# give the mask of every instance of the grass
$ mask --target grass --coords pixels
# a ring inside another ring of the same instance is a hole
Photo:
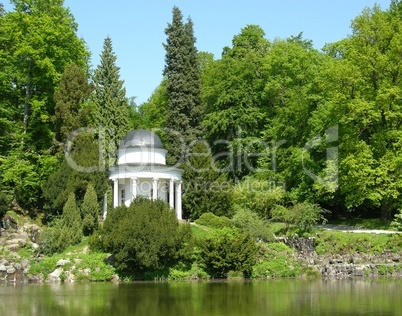
[[[284,244],[279,242],[272,243],[262,243],[259,248],[257,259],[257,264],[253,267],[252,278],[266,278],[295,277],[300,275],[301,264],[295,259],[295,251],[290,248]]]
[[[63,253],[53,255],[31,265],[29,272],[34,275],[39,274],[43,274],[45,278],[56,269],[57,262],[61,259],[68,259],[71,263],[62,267],[66,270],[73,268],[72,272],[75,276],[77,281],[107,281],[112,279],[113,274],[115,274],[115,269],[104,261],[107,255],[106,253],[87,253],[86,249],[88,245],[88,238],[83,238],[82,242],[76,245],[68,247]]]
[[[204,239],[208,237],[210,235],[211,229],[204,226],[201,226],[196,224],[192,224],[191,227],[192,233],[195,238],[200,239]]]
[[[390,222],[384,220],[380,218],[367,219],[365,218],[353,218],[351,219],[342,219],[332,220],[328,222],[328,224],[341,225],[351,226],[353,227],[367,229],[372,229],[389,230],[390,228]]]
[[[359,233],[355,233],[331,231],[322,231],[316,235],[316,250],[317,254],[321,255],[338,254],[343,255],[358,252],[370,254],[379,253],[383,253],[384,251],[388,251],[400,254],[402,251],[402,238],[401,234],[379,234]]]

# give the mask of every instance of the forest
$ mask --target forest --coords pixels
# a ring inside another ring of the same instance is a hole
[[[283,39],[268,40],[262,28],[257,25],[246,25],[233,37],[231,47],[223,47],[221,57],[197,50],[194,24],[191,19],[184,20],[180,9],[174,6],[172,22],[167,21],[163,80],[145,103],[137,105],[134,98],[126,96],[111,38],[105,38],[99,66],[91,69],[89,52],[84,40],[77,35],[78,26],[63,0],[12,0],[14,11],[6,11],[0,3],[0,217],[10,210],[32,217],[40,217],[44,223],[57,223],[63,213],[65,222],[83,221],[85,235],[90,235],[96,228],[105,194],[110,205],[111,188],[108,182],[108,167],[115,163],[116,150],[125,134],[136,128],[155,130],[169,151],[169,164],[177,164],[185,171],[183,181],[183,210],[186,219],[197,220],[204,212],[231,218],[246,208],[263,220],[280,215],[284,208],[291,209],[304,204],[313,209],[320,208],[327,218],[348,217],[382,218],[391,222],[402,209],[402,1],[391,0],[389,8],[374,7],[365,9],[352,21],[350,35],[339,42],[327,44],[319,51],[302,33]]]

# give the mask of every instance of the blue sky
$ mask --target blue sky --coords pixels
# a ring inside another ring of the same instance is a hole
[[[92,55],[92,66],[97,67],[105,36],[111,37],[121,77],[124,81],[128,97],[135,96],[137,104],[145,103],[162,79],[165,52],[162,43],[166,41],[164,30],[172,18],[172,9],[174,5],[179,7],[186,19],[189,15],[193,21],[198,50],[212,52],[219,59],[223,46],[229,46],[234,35],[238,34],[247,24],[256,24],[262,27],[268,39],[285,38],[303,32],[304,38],[311,39],[317,49],[321,49],[325,43],[333,42],[346,37],[351,32],[350,23],[365,7],[371,7],[377,2],[384,10],[389,7],[390,0],[340,0],[336,1],[318,0],[250,0],[246,1],[232,0],[178,0],[174,1],[168,0],[65,0],[65,6],[69,7],[79,26],[78,35],[85,40]],[[8,11],[13,8],[5,0],[0,0]]]

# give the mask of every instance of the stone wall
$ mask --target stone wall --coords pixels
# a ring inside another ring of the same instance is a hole
[[[360,253],[354,253],[345,255],[335,254],[323,256],[318,255],[315,250],[315,238],[279,237],[276,240],[284,243],[293,249],[297,251],[296,258],[306,266],[311,267],[317,271],[324,277],[346,278],[349,277],[362,277],[367,276],[371,277],[384,276],[397,276],[402,277],[402,259],[400,255],[386,251],[379,253],[370,254]]]
[[[38,244],[39,241],[40,227],[34,224],[26,224],[19,226],[16,220],[11,215],[6,215],[2,220],[0,231],[0,283],[25,283],[29,282],[28,272],[30,265],[30,260],[35,258],[25,258],[19,254],[21,249],[29,249],[32,254],[39,253],[40,246]]]

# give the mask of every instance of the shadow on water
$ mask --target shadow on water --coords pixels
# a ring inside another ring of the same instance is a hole
[[[402,306],[400,299],[402,280],[381,279],[361,280],[282,280],[221,282],[182,282],[160,283],[146,282],[117,284],[105,283],[48,285],[0,286],[0,315],[123,315],[162,315],[167,316],[188,315],[207,316],[234,315],[293,315],[402,315]]]

